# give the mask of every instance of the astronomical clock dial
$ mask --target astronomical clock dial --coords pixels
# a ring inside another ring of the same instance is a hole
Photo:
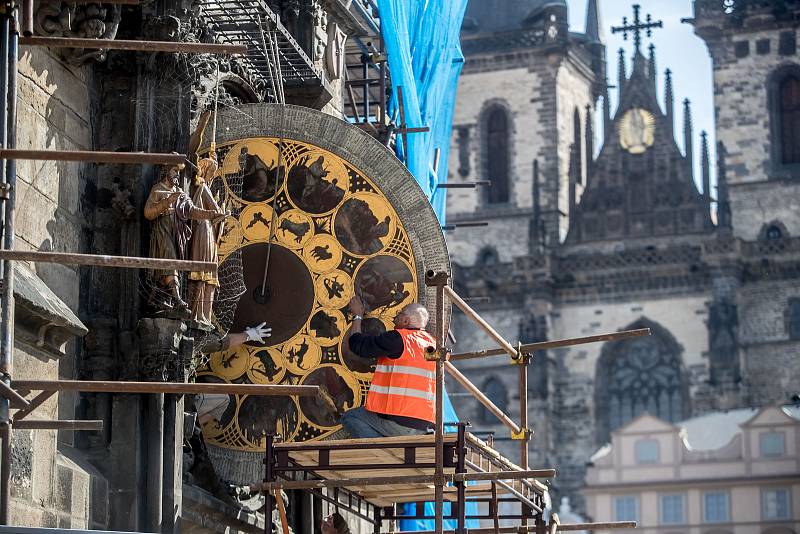
[[[244,484],[263,476],[264,434],[271,433],[293,441],[323,439],[339,431],[341,414],[365,403],[375,362],[359,358],[347,348],[353,321],[347,305],[354,295],[359,295],[371,311],[363,318],[361,331],[378,334],[392,328],[395,315],[410,301],[432,302],[433,289],[426,288],[423,278],[426,269],[449,271],[446,243],[430,203],[407,170],[385,147],[366,134],[340,120],[306,108],[254,105],[221,111],[216,149],[220,168],[210,187],[217,201],[230,214],[219,233],[219,286],[215,300],[213,322],[221,333],[236,333],[265,322],[273,334],[262,343],[249,342],[229,351],[211,355],[206,366],[198,370],[198,382],[319,385],[321,394],[315,398],[236,396],[214,400],[216,409],[204,424],[204,435],[214,467],[223,479]]]
[[[619,123],[618,127],[620,144],[622,148],[633,154],[642,154],[654,144],[655,124],[655,117],[649,111],[639,108],[632,108],[625,113]]]
[[[238,285],[236,306],[226,311],[222,305],[228,292],[221,287],[222,301],[215,309],[217,323],[236,333],[265,321],[273,333],[264,345],[253,343],[211,356],[209,363],[199,374],[201,381],[211,377],[227,382],[271,384],[318,384],[323,392],[319,399],[239,397],[221,420],[216,420],[208,437],[209,444],[253,452],[262,446],[259,433],[265,424],[258,410],[267,410],[276,421],[273,425],[286,439],[321,439],[339,428],[339,420],[343,412],[362,404],[372,370],[346,349],[353,320],[346,307],[353,296],[359,293],[371,311],[364,321],[365,332],[379,332],[391,328],[391,320],[403,306],[417,298],[417,277],[410,240],[394,208],[370,179],[339,156],[309,144],[286,140],[279,155],[280,139],[256,137],[219,145],[217,154],[222,163],[217,190],[224,192],[231,213],[220,239],[220,278],[222,286]]]

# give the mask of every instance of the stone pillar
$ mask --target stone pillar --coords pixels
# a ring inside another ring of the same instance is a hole
[[[146,510],[144,523],[150,532],[170,533],[179,531],[179,516],[181,508],[183,422],[183,401],[174,395],[150,394],[147,398],[144,428],[146,439]],[[182,321],[164,318],[146,318],[140,320],[137,326],[140,349],[140,372],[144,380],[170,382],[176,381],[183,382],[186,378],[187,350],[180,350],[186,326]]]

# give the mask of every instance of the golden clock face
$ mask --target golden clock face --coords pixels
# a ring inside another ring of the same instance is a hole
[[[654,144],[655,124],[655,117],[650,112],[640,108],[632,108],[625,113],[619,123],[618,129],[619,133],[620,145],[631,154],[642,154]]]
[[[232,397],[225,412],[203,426],[208,444],[237,451],[262,451],[264,433],[278,433],[288,440],[320,439],[338,430],[341,413],[365,403],[372,368],[347,349],[353,319],[346,308],[353,295],[359,295],[370,311],[362,323],[363,332],[378,333],[391,329],[394,316],[407,304],[417,299],[418,284],[412,248],[406,229],[386,196],[369,177],[339,156],[314,145],[297,141],[267,137],[236,140],[216,147],[221,167],[210,187],[221,205],[231,213],[219,234],[220,287],[214,309],[216,322],[222,331],[237,332],[264,322],[273,330],[265,344],[251,343],[211,356],[208,364],[198,372],[198,381],[270,384],[314,384],[323,390],[319,398]]]

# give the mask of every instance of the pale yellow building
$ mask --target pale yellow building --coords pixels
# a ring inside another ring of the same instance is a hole
[[[794,405],[711,413],[673,425],[646,414],[613,432],[611,442],[596,452],[588,468],[584,494],[590,519],[597,521],[636,520],[642,533],[687,534],[790,534],[800,532],[800,405]]]

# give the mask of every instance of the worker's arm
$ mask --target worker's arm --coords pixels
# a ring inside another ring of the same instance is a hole
[[[348,346],[353,353],[362,358],[375,359],[382,357],[387,357],[393,359],[399,358],[404,353],[404,344],[401,336],[397,331],[393,330],[377,335],[369,335],[358,332],[352,333],[348,341]]]

